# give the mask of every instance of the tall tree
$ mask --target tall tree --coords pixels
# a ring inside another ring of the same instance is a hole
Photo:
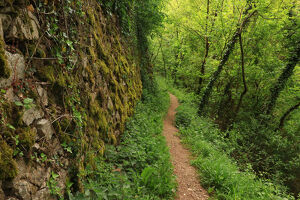
[[[277,81],[274,86],[271,90],[270,100],[267,106],[266,114],[271,114],[275,106],[280,93],[284,88],[288,80],[293,74],[294,70],[296,66],[299,61],[300,55],[300,41],[299,26],[300,24],[297,24],[297,19],[295,19],[295,15],[292,9],[296,6],[294,1],[294,6],[289,12],[289,18],[291,22],[291,27],[288,27],[289,33],[288,37],[287,35],[288,40],[289,50],[289,56],[288,61],[286,66],[283,70]]]
[[[246,27],[250,20],[250,18],[258,11],[254,10],[253,12],[249,12],[252,10],[252,5],[251,5],[245,10],[244,15],[246,15],[242,22],[237,29],[229,42],[226,46],[226,49],[224,55],[223,55],[220,63],[219,64],[217,69],[213,74],[205,90],[199,105],[198,113],[201,114],[202,114],[202,112],[207,103],[212,92],[213,87],[224,67],[229,58],[229,57],[233,50],[238,37],[241,33],[244,28]]]
[[[203,82],[203,77],[205,74],[205,68],[206,62],[208,55],[210,46],[208,34],[208,25],[209,21],[210,7],[210,0],[207,0],[207,8],[206,15],[205,32],[205,52],[201,67],[201,75],[199,79],[199,83],[198,94],[200,93],[202,84]]]

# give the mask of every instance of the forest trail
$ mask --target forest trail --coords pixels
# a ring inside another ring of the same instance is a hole
[[[204,200],[208,199],[208,195],[206,191],[202,187],[199,182],[197,172],[195,168],[190,165],[190,161],[191,155],[189,151],[183,147],[178,136],[174,135],[179,131],[174,125],[176,111],[175,111],[179,104],[177,99],[174,95],[170,94],[170,107],[167,115],[164,121],[163,133],[166,138],[168,146],[170,150],[171,158],[172,163],[174,167],[174,173],[177,177],[178,187],[176,196],[175,200]]]

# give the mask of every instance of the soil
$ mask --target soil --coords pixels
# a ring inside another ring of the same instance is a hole
[[[191,154],[188,150],[184,148],[180,141],[180,138],[175,134],[179,131],[174,125],[176,110],[179,104],[177,99],[174,95],[170,94],[170,107],[167,115],[164,121],[164,126],[163,133],[166,138],[170,151],[172,163],[174,167],[174,173],[177,178],[178,187],[175,200],[205,200],[209,198],[207,193],[200,184],[198,175],[196,169],[190,165]]]

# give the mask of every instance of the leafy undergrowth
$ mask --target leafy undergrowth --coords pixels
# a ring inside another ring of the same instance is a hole
[[[224,140],[224,133],[221,133],[217,127],[208,119],[202,118],[197,116],[197,104],[195,103],[197,99],[195,95],[170,87],[171,84],[166,83],[164,80],[159,78],[159,84],[161,88],[168,88],[172,93],[178,97],[180,104],[177,110],[176,119],[176,125],[179,129],[182,140],[192,152],[195,158],[192,163],[198,170],[201,180],[201,184],[207,189],[210,194],[212,199],[225,200],[282,200],[293,199],[293,197],[286,195],[282,186],[275,185],[265,180],[257,178],[251,170],[250,166],[248,170],[241,172],[238,167],[235,161],[229,157],[230,147]]]
[[[172,172],[172,167],[169,152],[166,144],[165,139],[162,135],[163,119],[169,105],[169,98],[166,92],[160,90],[153,95],[144,90],[144,100],[138,104],[134,115],[127,124],[127,128],[121,139],[119,146],[109,146],[107,147],[103,158],[97,158],[97,163],[96,170],[87,170],[88,181],[84,184],[85,192],[74,197],[70,196],[70,200],[75,199],[120,200],[141,199],[139,200],[171,199],[174,195],[176,185]]]

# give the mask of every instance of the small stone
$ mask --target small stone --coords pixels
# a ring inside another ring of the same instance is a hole
[[[108,109],[112,111],[114,108],[111,98],[109,98],[108,101],[108,106],[107,104]]]
[[[117,110],[115,117],[116,115],[116,119],[118,123],[119,121],[120,123],[121,119],[119,112]]]
[[[65,190],[65,185],[67,178],[68,173],[67,170],[61,170],[58,172],[59,176],[59,177],[57,181],[58,181],[58,187],[61,188],[61,192],[63,193],[64,188]]]
[[[41,99],[42,104],[45,106],[49,105],[48,104],[48,100],[47,91],[40,86],[38,86],[37,91]]]
[[[10,15],[4,14],[0,14],[0,36],[3,40],[4,38],[4,32],[6,32],[10,25],[12,21],[12,19]],[[2,9],[0,12],[3,13]]]
[[[0,39],[2,40],[4,37],[4,33],[3,29],[2,20],[0,16]]]
[[[20,195],[21,199],[31,199],[31,197],[30,193],[35,191],[36,191],[36,187],[33,185],[24,180],[20,180],[16,182],[13,187],[14,187],[19,197]]]
[[[13,89],[11,86],[10,88],[6,90],[6,92],[5,97],[8,102],[13,102],[20,101],[18,97],[14,94]]]
[[[32,146],[33,150],[39,150],[40,149],[40,145],[37,143],[36,143]]]
[[[13,54],[7,51],[5,51],[5,54],[8,62],[8,66],[11,70],[11,76],[7,79],[0,79],[0,87],[3,88],[11,86],[14,80],[15,81],[26,78],[25,77],[25,60],[23,55],[19,54]]]
[[[45,137],[47,141],[51,140],[52,136],[54,133],[54,131],[52,125],[50,121],[46,119],[42,119],[37,122],[37,127],[38,133],[40,137]]]
[[[35,40],[39,39],[39,33],[38,29],[39,27],[37,18],[33,15],[34,14],[26,9],[24,9],[20,11],[21,15],[15,18],[12,23],[12,28],[11,28],[7,37],[7,38],[11,39],[16,38],[14,39],[25,40],[23,39],[30,40]]]
[[[37,167],[31,169],[29,173],[35,176],[30,176],[28,177],[31,183],[32,183],[40,188],[45,187],[48,180],[49,180],[51,171],[50,168],[46,168],[41,166],[37,166]]]
[[[34,120],[41,119],[44,115],[44,113],[40,110],[34,107],[32,108],[31,108],[25,111],[22,118],[24,122],[27,126],[31,125],[34,121]]]
[[[51,200],[55,198],[52,198],[50,192],[48,188],[44,188],[40,190],[35,194],[34,195],[32,199],[33,200],[40,200],[44,199]]]
[[[25,159],[20,158],[22,159],[18,159],[17,162],[18,174],[17,178],[16,176],[13,182],[18,180],[22,178],[26,178],[23,176],[27,176],[25,174],[27,173],[29,169],[25,161],[23,160]]]
[[[2,181],[0,181],[0,199],[5,199],[5,195],[2,189]]]

